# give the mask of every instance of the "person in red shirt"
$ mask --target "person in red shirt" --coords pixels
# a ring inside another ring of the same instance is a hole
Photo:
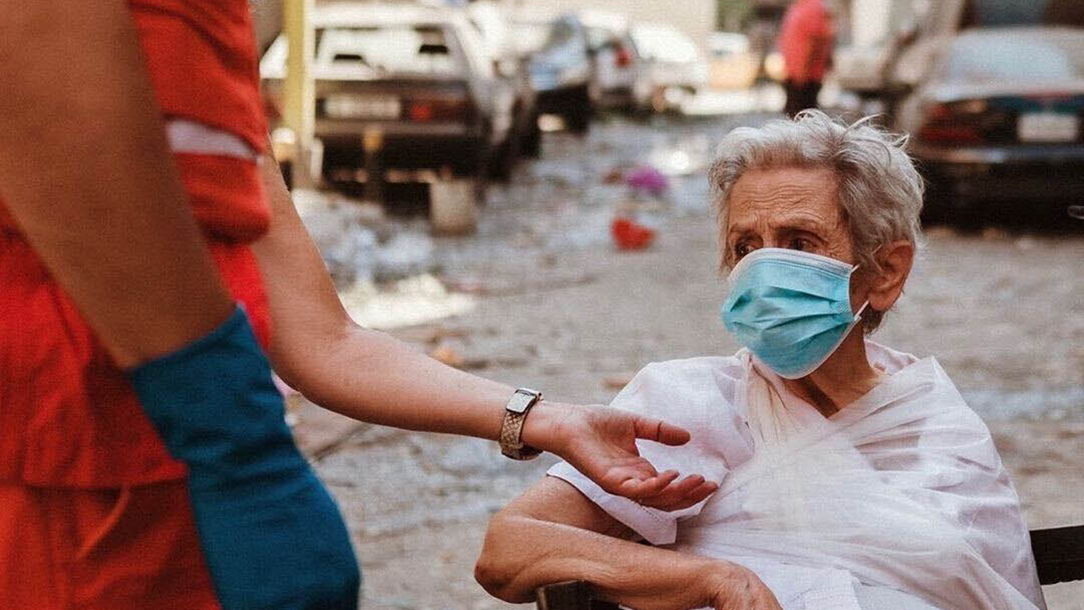
[[[785,114],[793,116],[805,108],[817,108],[817,98],[830,63],[834,36],[834,29],[830,13],[823,0],[796,0],[788,8],[784,16],[778,41],[778,45],[783,56],[786,73],[784,84],[786,95]]]
[[[263,589],[283,588],[293,607],[309,607],[310,590],[275,577],[282,557],[310,582],[338,578],[349,586],[352,559],[338,555],[340,573],[321,561],[320,536],[328,535],[326,547],[350,551],[340,519],[328,499],[319,515],[270,492],[273,475],[296,472],[285,488],[327,497],[281,427],[281,397],[271,394],[268,360],[288,382],[319,404],[366,422],[498,439],[512,388],[443,366],[382,333],[360,328],[349,319],[295,211],[267,150],[247,0],[37,0],[8,5],[0,22],[0,62],[5,67],[0,130],[0,598],[5,609],[260,608]],[[546,401],[533,408],[518,430],[521,443],[560,454],[607,489],[667,511],[697,502],[713,490],[699,477],[657,472],[636,453],[636,437],[679,445],[689,433],[661,422],[613,410]],[[307,545],[269,544],[272,528],[307,537]],[[259,513],[268,529],[267,555],[252,552],[264,537],[246,518]],[[206,375],[176,377],[197,369]]]

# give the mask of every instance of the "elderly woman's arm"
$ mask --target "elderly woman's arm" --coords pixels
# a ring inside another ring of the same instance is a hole
[[[594,504],[567,482],[553,477],[546,477],[491,519],[483,550],[475,570],[475,578],[491,594],[506,601],[517,603],[533,601],[534,589],[542,585],[571,580],[589,581],[604,599],[642,610],[682,610],[705,607],[732,610],[781,610],[774,596],[752,572],[735,563],[684,554],[633,542],[633,532]]]

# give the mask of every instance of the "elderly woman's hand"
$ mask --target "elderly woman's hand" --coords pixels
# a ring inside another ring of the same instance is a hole
[[[633,499],[646,506],[671,511],[692,506],[714,492],[717,486],[697,474],[678,479],[679,473],[671,471],[658,472],[637,450],[635,439],[644,439],[671,445],[682,445],[691,438],[688,431],[660,420],[605,406],[587,406],[546,402],[535,408],[525,422],[522,437],[526,444],[557,454],[609,493]]]
[[[706,594],[704,604],[718,610],[783,610],[772,591],[750,570],[738,564],[720,560],[711,560],[703,570],[698,589]]]

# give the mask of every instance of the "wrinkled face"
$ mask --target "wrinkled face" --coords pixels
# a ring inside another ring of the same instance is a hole
[[[748,171],[734,185],[730,193],[727,227],[722,227],[721,243],[725,250],[725,261],[732,266],[747,254],[759,248],[769,247],[793,249],[828,256],[851,264],[855,263],[847,226],[836,200],[836,185],[833,173],[827,169],[780,168]]]
[[[836,184],[834,174],[827,169],[780,168],[748,171],[734,185],[730,193],[727,227],[722,227],[721,246],[725,248],[724,262],[733,267],[744,256],[759,248],[769,247],[793,249],[830,257],[854,265],[856,261],[845,220],[836,200]],[[867,298],[866,274],[859,272],[852,277],[850,295],[853,308]]]

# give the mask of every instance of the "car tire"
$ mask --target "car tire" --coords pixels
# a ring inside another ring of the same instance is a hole
[[[592,108],[587,88],[585,85],[581,90],[577,91],[571,98],[570,107],[563,117],[569,130],[577,134],[586,134],[589,129],[592,116]]]
[[[511,178],[514,170],[519,160],[523,137],[521,130],[517,128],[509,133],[507,137],[491,156],[488,166],[488,176],[501,182],[508,182]]]
[[[923,227],[928,227],[943,224],[950,219],[952,185],[948,183],[943,179],[929,176],[926,181],[926,187],[923,204],[920,215],[920,220]]]
[[[532,158],[538,158],[541,154],[542,133],[538,123],[539,116],[539,112],[533,112],[527,122],[526,129],[520,145],[520,149],[523,155]]]

